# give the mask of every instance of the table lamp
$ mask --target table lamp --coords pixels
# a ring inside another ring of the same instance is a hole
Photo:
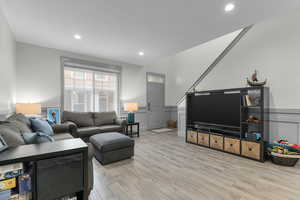
[[[138,111],[138,103],[130,102],[129,103],[125,103],[124,106],[124,111],[127,111],[128,113],[128,117],[127,119],[128,123],[133,123],[135,122],[135,118],[134,111]]]
[[[41,104],[24,103],[17,103],[16,106],[16,113],[21,113],[25,115],[35,116],[36,115],[40,115],[41,113]]]

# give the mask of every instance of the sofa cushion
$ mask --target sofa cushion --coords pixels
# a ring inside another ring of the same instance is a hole
[[[89,137],[96,134],[101,133],[101,129],[100,131],[99,127],[81,127],[83,128],[78,128],[77,131],[78,136],[81,138]]]
[[[61,133],[59,134],[55,134],[53,137],[55,141],[63,140],[68,139],[73,139],[73,136],[71,134],[67,133]]]
[[[94,113],[95,126],[100,126],[104,125],[115,124],[115,122],[117,118],[117,116],[115,112],[113,111],[111,112],[98,112]]]
[[[90,137],[90,141],[94,146],[95,148],[101,152],[107,152],[116,150],[129,147],[134,146],[134,140],[129,137],[119,133],[113,132],[109,133],[106,133],[94,135],[95,136]]]
[[[3,138],[9,147],[13,147],[21,145],[24,145],[25,143],[20,132],[19,133],[16,129],[12,129],[11,127],[4,125],[0,125],[0,134]]]
[[[65,122],[70,121],[74,123],[79,127],[85,127],[94,126],[94,124],[93,113],[89,112],[74,112],[64,111],[63,114],[63,122]]]
[[[31,121],[32,126],[32,130],[35,132],[40,132],[45,134],[49,136],[53,136],[54,134],[53,130],[49,123],[47,121],[39,119],[30,119]]]
[[[105,132],[115,132],[122,131],[123,127],[122,129],[122,126],[118,125],[102,125],[104,126],[100,126],[98,127],[102,133]]]
[[[17,113],[19,114],[14,114],[7,118],[7,121],[16,121],[14,120],[22,122],[28,126],[29,127],[31,127],[31,123],[30,119],[23,114]]]
[[[22,135],[24,140],[26,144],[37,144],[49,142],[53,142],[55,141],[54,138],[46,134],[39,132],[31,133],[33,132],[26,132],[28,133],[23,133]]]

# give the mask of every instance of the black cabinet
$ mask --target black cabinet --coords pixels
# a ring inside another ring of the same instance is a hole
[[[32,179],[33,200],[53,200],[62,197],[72,195],[76,195],[78,200],[88,200],[88,146],[80,139],[70,139],[68,140],[64,140],[51,143],[45,143],[33,145],[24,145],[9,149],[0,153],[0,166],[10,164],[22,162],[26,165],[30,163]]]
[[[84,185],[83,174],[83,158],[82,154],[76,154],[74,155],[66,156],[49,159],[41,160],[36,162],[36,169],[37,191],[38,191],[37,195],[37,199],[50,200],[65,196],[69,194],[76,193],[82,190]]]

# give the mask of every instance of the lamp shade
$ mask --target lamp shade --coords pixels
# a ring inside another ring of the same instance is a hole
[[[130,102],[129,103],[125,103],[124,106],[124,110],[130,112],[137,111],[138,109],[138,103]]]
[[[41,114],[41,104],[37,104],[25,103],[17,103],[16,106],[16,113],[20,113],[30,115],[37,115]]]

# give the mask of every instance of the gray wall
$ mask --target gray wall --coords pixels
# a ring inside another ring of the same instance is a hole
[[[161,59],[157,61],[150,66],[147,67],[148,69],[154,71],[152,72],[165,73],[166,75],[166,96],[165,101],[166,105],[171,106],[175,106],[178,100],[183,96],[186,91],[199,77],[216,58],[232,41],[240,32],[240,30],[234,32],[215,39],[200,45],[171,56]]]
[[[141,130],[146,130],[148,129],[147,124],[147,120],[148,122],[146,107],[141,107],[135,114],[136,121],[140,122],[140,126]],[[164,110],[164,115],[162,118],[164,124],[166,125],[168,120],[177,120],[177,107],[173,106],[166,106]],[[121,116],[124,117],[128,116],[127,115],[127,113],[125,112],[121,112]]]
[[[60,106],[61,100],[61,56],[109,64],[114,65],[122,66],[121,89],[121,101],[133,101],[139,103],[140,106],[146,106],[146,75],[144,67],[115,61],[88,56],[47,48],[37,46],[18,42],[17,45],[17,60],[16,64],[17,68],[17,92],[16,101],[20,102],[41,103],[43,107],[52,106]]]
[[[259,72],[259,79],[269,78],[267,86],[270,87],[270,104],[271,108],[270,117],[270,142],[276,139],[285,138],[294,143],[299,143],[300,134],[299,130],[300,114],[299,110],[300,106],[300,93],[298,89],[300,85],[300,81],[299,77],[300,71],[300,58],[299,54],[300,50],[300,28],[299,23],[300,13],[291,13],[284,17],[274,18],[260,23],[253,26],[249,31],[239,42],[208,75],[198,86],[197,90],[223,89],[225,88],[246,87],[246,80],[256,68]]]
[[[128,101],[133,101],[138,103],[141,108],[136,115],[136,120],[141,122],[141,127],[143,130],[147,129],[147,115],[145,107],[146,105],[146,71],[151,70],[142,66],[140,66],[103,59],[52,49],[37,46],[18,42],[17,45],[17,93],[16,102],[20,102],[41,103],[43,108],[54,106],[60,106],[61,102],[61,68],[60,57],[63,56],[104,63],[108,64],[117,65],[122,67],[121,84],[121,101],[125,102]],[[170,119],[177,119],[176,107],[166,107],[163,119],[165,122]],[[121,115],[126,116],[126,113],[122,112]]]
[[[15,39],[5,18],[0,8],[0,119],[5,115],[12,112],[14,108],[15,98],[15,43]]]

